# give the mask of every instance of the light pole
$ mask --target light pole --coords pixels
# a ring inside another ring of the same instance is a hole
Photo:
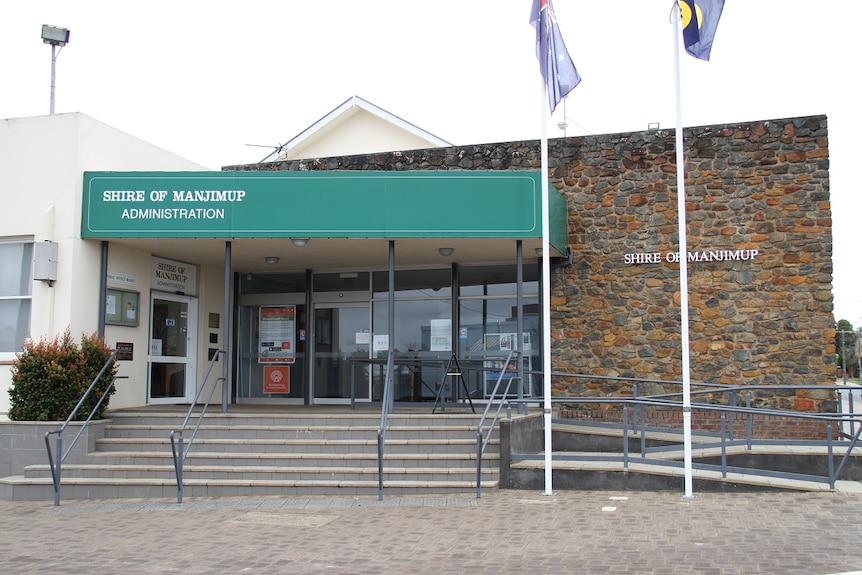
[[[842,358],[842,368],[843,384],[846,385],[847,376],[846,373],[846,355],[845,336],[845,332],[843,329],[841,332]]]
[[[59,51],[58,46],[62,49],[69,41],[70,31],[67,29],[43,24],[41,36],[44,43],[51,45],[51,73],[50,96],[50,114],[53,115],[55,107],[55,82],[56,58]]]
[[[857,357],[857,372],[856,377],[862,384],[862,342],[861,342],[858,334],[857,333],[855,345],[855,350]]]
[[[845,386],[847,382],[846,367],[846,357],[845,334],[848,333],[854,333],[853,331],[845,330],[839,330],[838,333],[840,333],[841,341],[841,349],[842,369],[843,383]]]

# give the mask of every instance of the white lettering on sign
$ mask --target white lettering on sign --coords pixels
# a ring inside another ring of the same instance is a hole
[[[196,203],[235,203],[242,202],[246,194],[245,190],[174,190],[170,193],[166,190],[152,190],[148,193],[142,190],[104,190],[101,198],[105,202],[120,202],[129,203],[149,201],[155,203],[159,203],[167,201]],[[120,218],[124,220],[190,220],[195,219],[212,220],[225,218],[225,208],[216,207],[208,208],[199,207],[177,208],[166,207],[148,208],[130,208],[123,208]]]
[[[693,251],[687,252],[687,262],[693,262],[749,261],[755,259],[761,252],[756,249],[740,249],[736,250],[727,250]],[[669,263],[678,263],[680,260],[679,252],[668,252],[663,255],[657,252],[652,253],[630,253],[624,254],[623,258],[624,264],[631,265],[661,263],[663,260]]]
[[[178,190],[173,190],[173,201],[178,202],[242,202],[246,192],[242,190],[198,190],[192,191]]]
[[[104,202],[140,202],[145,201],[146,195],[144,191],[120,190],[107,190],[103,192],[102,197]]]
[[[164,279],[179,282],[185,283],[188,281],[188,277],[185,266],[181,265],[172,264],[164,262],[159,262],[156,269],[155,276],[160,279]]]
[[[184,220],[197,219],[224,219],[226,211],[222,208],[124,208],[120,219],[180,219]]]
[[[636,253],[632,254],[624,254],[624,262],[631,265],[634,264],[660,263],[662,257],[660,253]]]
[[[151,286],[155,289],[184,292],[187,295],[195,295],[197,292],[197,280],[198,270],[196,265],[153,257],[152,264]]]

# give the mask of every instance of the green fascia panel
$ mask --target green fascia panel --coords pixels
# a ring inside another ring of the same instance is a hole
[[[568,220],[567,205],[564,197],[549,180],[548,184],[549,214],[549,245],[557,249],[561,254],[566,255],[568,247],[568,231],[567,233]]]
[[[429,172],[84,172],[82,238],[245,238],[264,237],[411,238],[420,237],[541,238],[541,186],[538,172],[488,171]],[[562,251],[566,244],[564,198],[550,185],[551,244]]]

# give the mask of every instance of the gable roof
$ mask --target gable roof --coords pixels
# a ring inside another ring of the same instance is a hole
[[[347,155],[435,147],[448,147],[454,144],[436,136],[358,96],[354,95],[264,158],[261,162],[272,161],[279,159],[307,159],[313,157]],[[376,138],[368,137],[372,130]],[[317,153],[322,148],[326,149],[324,153]]]

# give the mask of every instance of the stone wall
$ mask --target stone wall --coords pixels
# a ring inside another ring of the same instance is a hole
[[[826,120],[825,116],[696,128],[685,131],[691,377],[693,381],[742,385],[777,384],[835,384],[834,335],[832,327],[832,245]],[[573,372],[664,380],[681,378],[679,264],[672,261],[677,250],[676,180],[673,130],[584,139],[576,145],[558,146],[556,173],[569,202],[569,226],[576,262],[554,286],[555,365]],[[831,395],[802,389],[798,393],[758,394],[754,402],[783,408],[812,409]],[[557,382],[557,394],[605,395],[607,386],[597,381]],[[647,385],[644,392],[662,391]]]
[[[834,330],[832,326],[832,249],[827,122],[825,115],[690,128],[685,130],[691,381],[743,385],[785,384],[819,385],[835,383]],[[675,131],[651,131],[550,140],[550,179],[567,199],[573,265],[556,269],[552,278],[553,370],[572,373],[607,376],[612,379],[555,379],[553,395],[601,396],[631,393],[631,384],[612,377],[664,380],[681,380],[679,264],[675,260],[677,249]],[[230,170],[534,170],[540,168],[540,142],[527,141],[226,167]],[[824,391],[801,389],[788,392],[756,394],[755,404],[806,410],[834,410],[834,395]],[[679,386],[646,385],[641,393],[679,390]]]

